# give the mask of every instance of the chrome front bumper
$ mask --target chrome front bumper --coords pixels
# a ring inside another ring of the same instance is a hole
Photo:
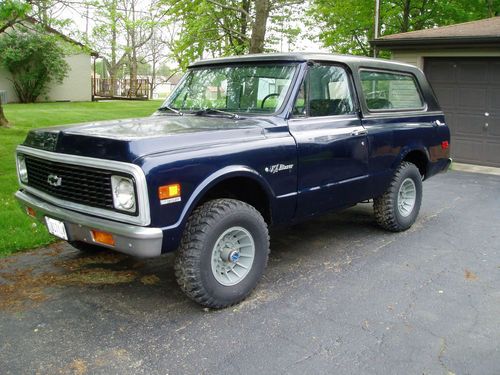
[[[142,227],[98,218],[61,208],[46,202],[31,194],[18,190],[15,195],[25,211],[29,207],[35,211],[36,218],[45,225],[45,217],[47,216],[64,222],[69,241],[80,241],[105,247],[128,254],[141,257],[152,257],[161,255],[163,235],[162,230],[158,228]],[[93,239],[92,230],[98,230],[110,233],[112,234],[115,242],[114,246],[95,243]]]

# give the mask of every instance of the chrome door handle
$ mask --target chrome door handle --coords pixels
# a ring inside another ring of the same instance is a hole
[[[367,130],[363,129],[364,130],[356,130],[352,132],[351,131],[351,136],[359,136],[366,135],[368,134]]]

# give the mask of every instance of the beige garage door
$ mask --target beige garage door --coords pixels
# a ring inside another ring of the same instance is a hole
[[[456,161],[468,163],[500,167],[500,58],[469,58],[458,57],[454,58],[425,58],[424,70],[437,96],[442,108],[445,113],[452,137],[452,156]]]

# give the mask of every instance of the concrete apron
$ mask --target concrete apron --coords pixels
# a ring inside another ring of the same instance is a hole
[[[450,170],[457,171],[474,173],[478,173],[494,175],[500,176],[500,168],[493,167],[468,164],[453,162]]]

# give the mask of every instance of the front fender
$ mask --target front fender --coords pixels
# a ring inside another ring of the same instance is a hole
[[[161,227],[163,235],[162,253],[174,251],[178,248],[180,243],[186,222],[192,212],[207,192],[218,183],[232,177],[248,177],[258,182],[266,193],[271,204],[272,210],[275,202],[275,195],[273,190],[267,181],[257,171],[250,167],[242,165],[234,165],[222,168],[211,174],[200,183],[196,187],[192,192],[187,201],[184,205],[178,219],[172,224]]]
[[[203,180],[196,188],[190,196],[184,207],[178,220],[173,224],[162,228],[165,230],[170,230],[183,226],[186,220],[202,198],[212,187],[225,180],[234,177],[248,177],[258,182],[266,193],[272,208],[275,196],[273,189],[262,175],[252,168],[242,165],[234,165],[225,167],[213,173]]]

